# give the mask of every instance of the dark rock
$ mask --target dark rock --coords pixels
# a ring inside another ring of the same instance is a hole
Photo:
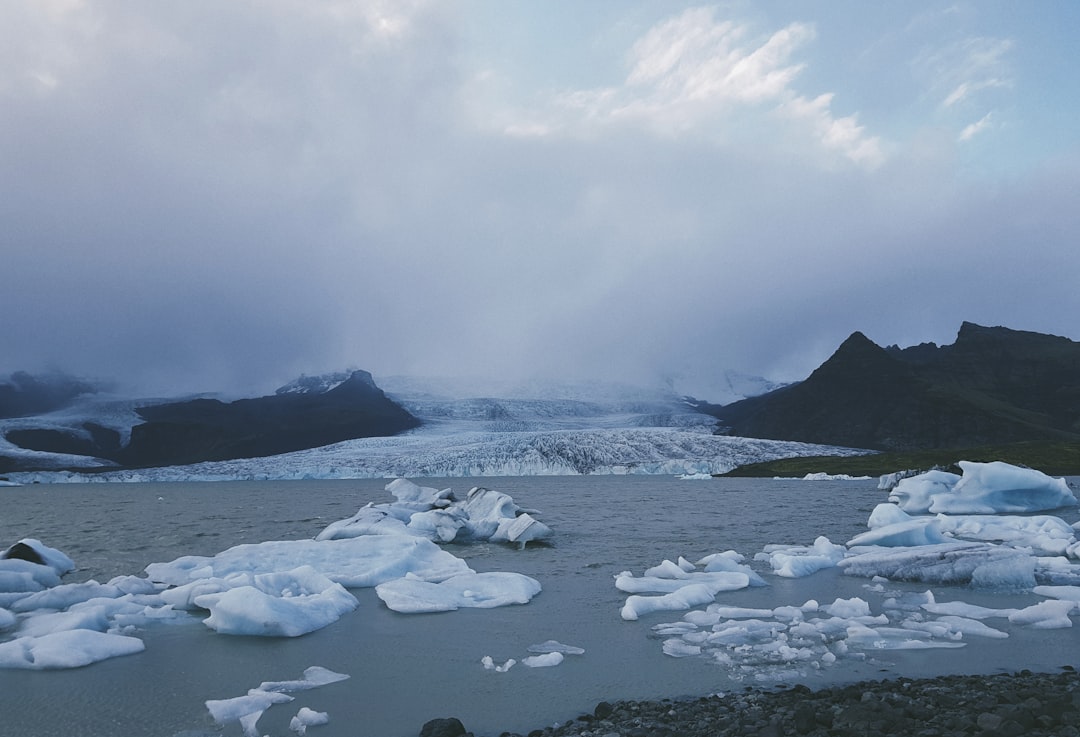
[[[613,713],[614,709],[611,704],[605,701],[601,701],[596,706],[594,710],[594,716],[598,719],[606,719]]]
[[[963,323],[954,344],[940,347],[929,344],[910,349],[881,348],[857,331],[844,341],[830,358],[802,382],[721,407],[701,408],[721,420],[730,434],[888,450],[964,447],[1028,441],[1074,442],[1080,438],[1080,344],[1062,337]]]
[[[5,559],[17,559],[26,561],[37,564],[44,565],[45,561],[35,549],[25,543],[17,542],[1,555],[0,558]]]
[[[420,737],[461,737],[467,733],[462,723],[459,719],[451,717],[452,718],[444,718],[434,719],[424,724],[420,732]]]
[[[817,710],[811,702],[803,701],[796,705],[794,712],[794,725],[795,729],[799,734],[803,734],[817,727]]]

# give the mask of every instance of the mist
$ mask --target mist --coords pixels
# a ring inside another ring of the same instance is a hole
[[[253,6],[66,4],[6,5],[0,25],[0,199],[4,285],[0,295],[0,372],[55,370],[118,382],[146,393],[269,391],[297,376],[360,367],[379,375],[600,378],[643,383],[734,369],[782,381],[802,379],[856,329],[881,344],[949,343],[963,320],[1078,337],[1080,250],[1075,247],[1080,161],[1075,145],[1002,174],[973,161],[964,141],[935,118],[904,137],[842,108],[830,90],[801,81],[799,68],[814,68],[814,33],[800,26],[757,27],[758,39],[728,34],[718,11],[671,17],[639,32],[607,86],[533,90],[509,100],[497,96],[505,73],[478,65],[462,27],[474,4],[311,4],[282,1]],[[649,66],[651,49],[691,26],[712,30],[672,71]],[[756,61],[744,86],[690,90],[680,73],[732,78],[716,66],[721,53]]]

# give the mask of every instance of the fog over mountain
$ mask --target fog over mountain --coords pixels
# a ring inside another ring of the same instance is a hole
[[[1018,14],[1006,3],[913,4],[757,3],[580,3],[370,2],[275,0],[258,4],[42,2],[0,6],[0,246],[5,282],[0,294],[0,373],[58,371],[85,378],[114,378],[140,395],[227,390],[254,397],[298,376],[360,365],[379,378],[398,375],[601,378],[639,384],[734,370],[783,382],[803,378],[856,328],[878,344],[948,343],[961,321],[1078,336],[1080,150],[1074,124],[1080,81],[1071,29],[1080,26],[1080,5],[1044,2],[1039,13]]]

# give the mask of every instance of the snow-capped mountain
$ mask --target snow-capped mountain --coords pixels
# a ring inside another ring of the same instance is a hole
[[[388,396],[423,422],[419,428],[395,436],[363,438],[267,457],[217,461],[161,468],[110,471],[91,475],[64,473],[11,474],[19,481],[127,481],[411,477],[660,473],[667,474],[719,473],[747,463],[799,455],[851,454],[851,449],[714,435],[715,419],[696,410],[692,404],[667,387],[644,388],[600,383],[531,382],[524,383],[392,377],[377,380]],[[323,377],[306,377],[282,388],[282,392],[324,391],[337,385],[333,374]]]

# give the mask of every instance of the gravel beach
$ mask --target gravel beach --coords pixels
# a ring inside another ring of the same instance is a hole
[[[1027,671],[986,676],[946,676],[923,679],[899,678],[812,690],[804,686],[768,691],[752,689],[691,699],[602,702],[590,713],[563,724],[535,730],[526,735],[503,733],[500,737],[731,737],[862,737],[893,735],[908,737],[1080,737],[1080,675],[1069,665],[1054,675]],[[452,720],[437,720],[425,726],[421,737],[455,737],[466,732],[464,727]]]

